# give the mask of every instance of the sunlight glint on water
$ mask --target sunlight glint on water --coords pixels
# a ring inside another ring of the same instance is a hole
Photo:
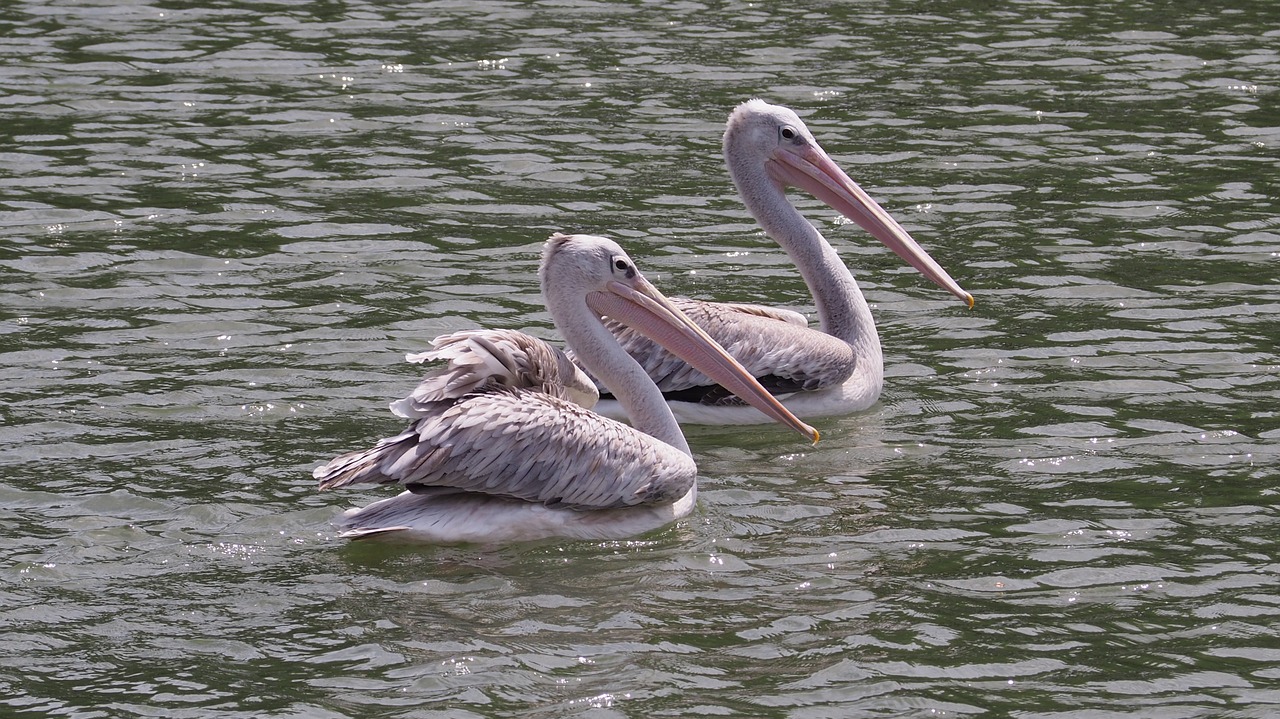
[[[1275,708],[1277,385],[1277,166],[1275,13],[1265,1],[1202,9],[1044,2],[1003,6],[816,3],[712,5],[572,4],[95,5],[19,2],[0,44],[0,274],[3,471],[0,475],[0,712],[21,716],[746,716],[1269,717]],[[724,116],[752,95],[794,106],[830,151],[978,300],[969,312],[813,200],[796,198],[856,272],[880,323],[888,375],[881,403],[862,414],[818,423],[825,439],[812,449],[778,429],[690,429],[703,476],[700,508],[688,521],[628,542],[432,548],[343,544],[328,524],[341,509],[387,495],[378,489],[317,494],[309,472],[317,463],[400,429],[384,405],[411,386],[420,370],[401,361],[439,333],[478,326],[521,328],[553,337],[535,282],[539,244],[556,229],[613,235],[667,293],[813,309],[791,265],[742,210],[718,156]]]

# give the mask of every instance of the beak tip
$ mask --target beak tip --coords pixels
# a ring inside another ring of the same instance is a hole
[[[972,294],[966,293],[962,299],[966,302],[968,309],[972,310],[975,305],[975,300]]]

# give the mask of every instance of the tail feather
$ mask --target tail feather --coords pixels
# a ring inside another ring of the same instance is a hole
[[[360,483],[392,483],[398,480],[385,474],[383,470],[388,467],[408,449],[417,444],[418,436],[414,431],[407,431],[399,435],[381,440],[372,448],[346,453],[313,470],[313,477],[319,481],[319,490],[325,490]]]
[[[398,534],[411,530],[411,527],[407,526],[384,527],[368,528],[358,527],[341,530],[338,535],[341,538],[354,540],[365,539],[371,537],[383,536],[394,533]]]

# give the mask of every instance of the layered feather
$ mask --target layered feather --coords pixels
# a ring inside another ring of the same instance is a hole
[[[696,479],[696,465],[688,455],[650,436],[588,411],[598,396],[589,378],[560,350],[539,339],[511,330],[476,330],[437,337],[430,351],[407,356],[409,362],[444,361],[446,366],[430,371],[409,396],[390,405],[395,414],[414,421],[403,433],[382,440],[370,449],[346,453],[313,470],[321,490],[362,483],[399,484],[414,492],[465,491],[571,509],[602,509],[671,502],[686,494]]]

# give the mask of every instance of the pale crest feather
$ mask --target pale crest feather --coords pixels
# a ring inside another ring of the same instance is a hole
[[[585,372],[572,363],[565,353],[542,340],[515,330],[467,330],[437,337],[431,342],[434,349],[406,356],[407,361],[416,363],[444,361],[447,365],[427,373],[416,388],[406,397],[391,403],[391,411],[402,418],[417,419],[426,415],[432,403],[453,399],[499,387],[531,389],[553,395],[587,408],[593,407],[599,397],[598,390]]]

